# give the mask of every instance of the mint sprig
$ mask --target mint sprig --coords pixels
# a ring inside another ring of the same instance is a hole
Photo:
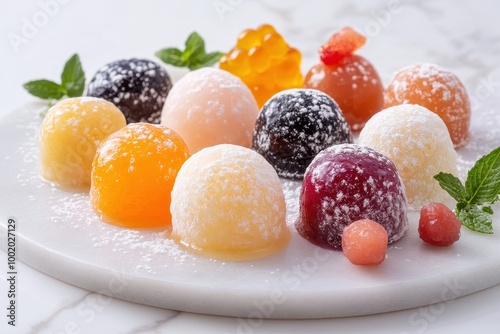
[[[61,98],[65,95],[65,91],[63,87],[55,82],[48,80],[43,79],[39,80],[35,80],[24,84],[23,86],[30,94],[40,98],[48,100],[49,99],[53,99],[57,100]]]
[[[61,75],[61,86],[65,89],[67,97],[77,97],[82,95],[85,87],[85,74],[82,68],[81,62],[78,55],[75,54],[67,61],[64,67],[63,71]]]
[[[65,96],[70,97],[77,97],[82,95],[85,87],[85,75],[78,54],[74,54],[65,64],[61,77],[61,84],[48,80],[44,79],[31,81],[24,84],[23,86],[30,94],[45,100],[59,100]]]
[[[186,67],[192,70],[199,69],[199,68],[211,66],[218,62],[224,53],[216,51],[217,52],[206,53],[205,48],[205,42],[197,32],[192,32],[185,42],[185,48],[182,52],[180,49],[171,47],[162,49],[155,53],[156,56],[165,63],[178,67]]]
[[[493,234],[492,217],[493,211],[490,206],[499,199],[500,189],[500,147],[497,147],[489,153],[480,158],[469,171],[464,186],[460,180],[455,176],[449,173],[441,172],[434,176],[442,188],[450,194],[457,202],[455,213],[464,226],[474,231],[487,234]]]

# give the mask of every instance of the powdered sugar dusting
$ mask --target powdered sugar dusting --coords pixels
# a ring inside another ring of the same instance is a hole
[[[393,106],[400,104],[419,104],[428,108],[442,117],[446,124],[450,133],[452,139],[456,147],[460,147],[468,140],[469,134],[468,132],[470,119],[470,104],[466,90],[459,78],[452,73],[436,65],[427,63],[420,63],[405,67],[394,74],[387,90],[388,91],[386,105]]]
[[[418,210],[423,205],[431,201],[443,201],[448,199],[448,195],[439,185],[433,176],[441,171],[457,174],[457,164],[455,151],[445,124],[436,114],[423,107],[416,105],[406,104],[386,109],[378,113],[369,120],[360,134],[358,139],[360,144],[369,146],[390,158],[396,165],[406,188],[406,192],[410,206]]]
[[[341,245],[341,235],[343,228],[358,219],[372,219],[386,228],[389,238],[389,242],[393,242],[401,238],[408,228],[407,207],[404,189],[402,182],[393,163],[386,157],[370,148],[354,144],[340,144],[331,147],[318,154],[306,171],[304,182],[301,192],[300,218],[297,222],[297,229],[302,236],[314,243],[328,248],[339,249]]]
[[[12,118],[10,129],[17,134],[15,149],[8,152],[0,159],[9,164],[21,164],[15,170],[12,189],[29,194],[20,205],[27,210],[34,210],[40,219],[32,222],[45,224],[44,229],[61,231],[53,235],[60,243],[62,235],[75,235],[78,240],[73,247],[86,247],[86,253],[96,254],[96,258],[107,259],[110,268],[122,264],[124,268],[134,268],[136,275],[168,271],[171,265],[185,268],[189,276],[204,266],[208,266],[217,270],[228,263],[205,259],[189,254],[167,237],[165,229],[155,230],[139,230],[125,229],[104,223],[96,216],[91,207],[88,194],[84,193],[73,193],[54,187],[40,179],[38,175],[39,168],[38,135],[41,120],[36,109],[27,108]],[[471,139],[465,147],[457,151],[459,176],[463,180],[467,171],[479,157],[497,147],[500,142],[500,116],[495,105],[491,104],[475,111],[471,126]],[[286,200],[287,214],[287,225],[291,226],[293,240],[289,248],[303,244],[292,226],[298,217],[300,187],[302,182],[281,179],[281,182]],[[269,259],[272,268],[281,267],[274,257]],[[419,238],[412,234],[405,238]],[[243,267],[252,266],[247,263],[241,263]],[[397,249],[399,243],[390,247]],[[415,216],[415,212],[409,212],[410,216]],[[172,279],[161,276],[160,279]]]
[[[196,152],[205,147],[221,144],[235,144],[247,147],[251,147],[252,133],[258,112],[257,104],[250,90],[239,78],[228,72],[214,68],[202,68],[186,74],[172,89],[165,103],[162,114],[161,123],[175,130],[182,136],[192,153]]]
[[[287,236],[285,221],[285,198],[278,177],[272,167],[259,155],[250,149],[228,144],[207,148],[195,154],[185,162],[178,174],[172,193],[172,201],[171,208],[173,233],[184,243],[198,249],[251,249],[269,245]]]
[[[315,156],[322,150],[334,144],[351,143],[352,139],[349,127],[336,103],[325,93],[312,89],[289,89],[276,94],[264,105],[256,123],[253,141],[253,148],[264,157],[277,171],[280,176],[295,179],[302,178],[306,168]]]
[[[94,76],[89,83],[87,95],[103,98],[115,104],[124,114],[128,122],[140,122],[159,123],[161,112],[167,96],[172,87],[172,83],[169,76],[165,70],[157,64],[149,60],[132,58],[113,62],[102,67]]]

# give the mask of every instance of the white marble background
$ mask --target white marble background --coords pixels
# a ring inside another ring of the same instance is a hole
[[[195,29],[205,37],[209,50],[228,50],[241,30],[267,22],[272,23],[290,43],[304,51],[304,70],[316,61],[316,49],[334,31],[348,24],[367,34],[369,42],[360,52],[375,65],[386,85],[394,71],[406,65],[424,61],[436,63],[451,69],[464,81],[476,109],[500,106],[500,4],[494,0],[387,1],[317,0],[309,1],[193,0],[173,1],[151,0],[144,1],[52,0],[20,1],[0,0],[0,37],[1,91],[0,117],[32,99],[21,88],[22,83],[35,78],[58,79],[64,62],[75,52],[79,52],[88,78],[103,64],[116,59],[135,56],[152,58],[155,51],[163,47],[183,44],[185,37]],[[18,302],[18,325],[15,329],[6,325],[5,312],[0,312],[0,333],[302,333],[321,332],[438,333],[447,332],[462,333],[471,332],[494,333],[500,316],[500,286],[446,303],[422,308],[365,317],[300,321],[268,320],[256,323],[252,328],[245,327],[239,319],[176,312],[126,302],[101,296],[64,283],[19,263]],[[0,309],[5,309],[7,285],[4,268],[0,270]],[[0,268],[7,262],[5,252],[1,252]],[[32,30],[25,28],[31,24],[37,24]]]

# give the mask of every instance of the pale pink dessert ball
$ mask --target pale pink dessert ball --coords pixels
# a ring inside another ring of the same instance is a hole
[[[224,70],[213,68],[203,68],[188,73],[174,85],[168,96],[162,111],[161,123],[174,130],[182,136],[192,154],[204,148],[220,144],[233,144],[251,148],[253,131],[259,111],[257,104],[250,90],[239,78]]]

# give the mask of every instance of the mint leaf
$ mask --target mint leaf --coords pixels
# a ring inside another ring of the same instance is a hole
[[[490,152],[479,159],[469,171],[464,186],[458,178],[448,173],[441,172],[434,176],[442,188],[450,194],[457,202],[455,213],[465,227],[481,233],[493,234],[492,220],[491,216],[494,212],[489,204],[492,204],[499,199],[500,189],[500,146]]]
[[[24,84],[23,87],[31,94],[42,99],[51,100],[59,100],[65,96],[74,97],[82,96],[85,86],[85,75],[78,55],[74,54],[65,64],[64,68],[61,75],[61,84],[45,79],[32,81]]]
[[[57,100],[61,98],[66,94],[66,90],[60,85],[52,81],[43,79],[41,80],[37,80],[26,83],[22,86],[31,94],[42,99],[55,99]]]
[[[449,173],[441,172],[434,176],[434,177],[439,183],[442,188],[449,193],[451,197],[455,199],[458,202],[466,202],[467,195],[466,190],[461,181],[455,176]]]
[[[66,96],[73,97],[77,97],[82,95],[85,87],[85,76],[78,54],[74,54],[66,63],[61,76],[61,86],[65,88],[67,92]]]
[[[468,203],[473,204],[493,203],[497,200],[500,192],[500,147],[498,147],[488,154],[480,158],[468,172],[467,179],[465,183],[465,187],[468,195]]]
[[[197,59],[205,55],[205,44],[203,40],[199,34],[193,31],[188,37],[185,43],[185,49],[182,55],[183,60],[189,63],[195,64]]]
[[[457,216],[464,226],[472,230],[480,233],[489,234],[493,234],[493,231],[491,214],[485,211],[476,205],[469,205],[457,212]]]
[[[166,48],[156,52],[155,55],[165,63],[175,66],[179,67],[183,67],[186,66],[187,62],[182,59],[182,51],[176,48]]]
[[[165,48],[156,52],[155,55],[165,63],[179,67],[186,67],[191,70],[214,65],[224,54],[220,52],[212,52],[207,54],[205,50],[205,43],[201,36],[196,32],[192,32],[185,42],[185,49],[182,51],[176,48]]]
[[[211,52],[213,53],[206,54],[203,58],[199,60],[204,66],[211,66],[218,62],[223,56],[225,54],[221,52]]]

